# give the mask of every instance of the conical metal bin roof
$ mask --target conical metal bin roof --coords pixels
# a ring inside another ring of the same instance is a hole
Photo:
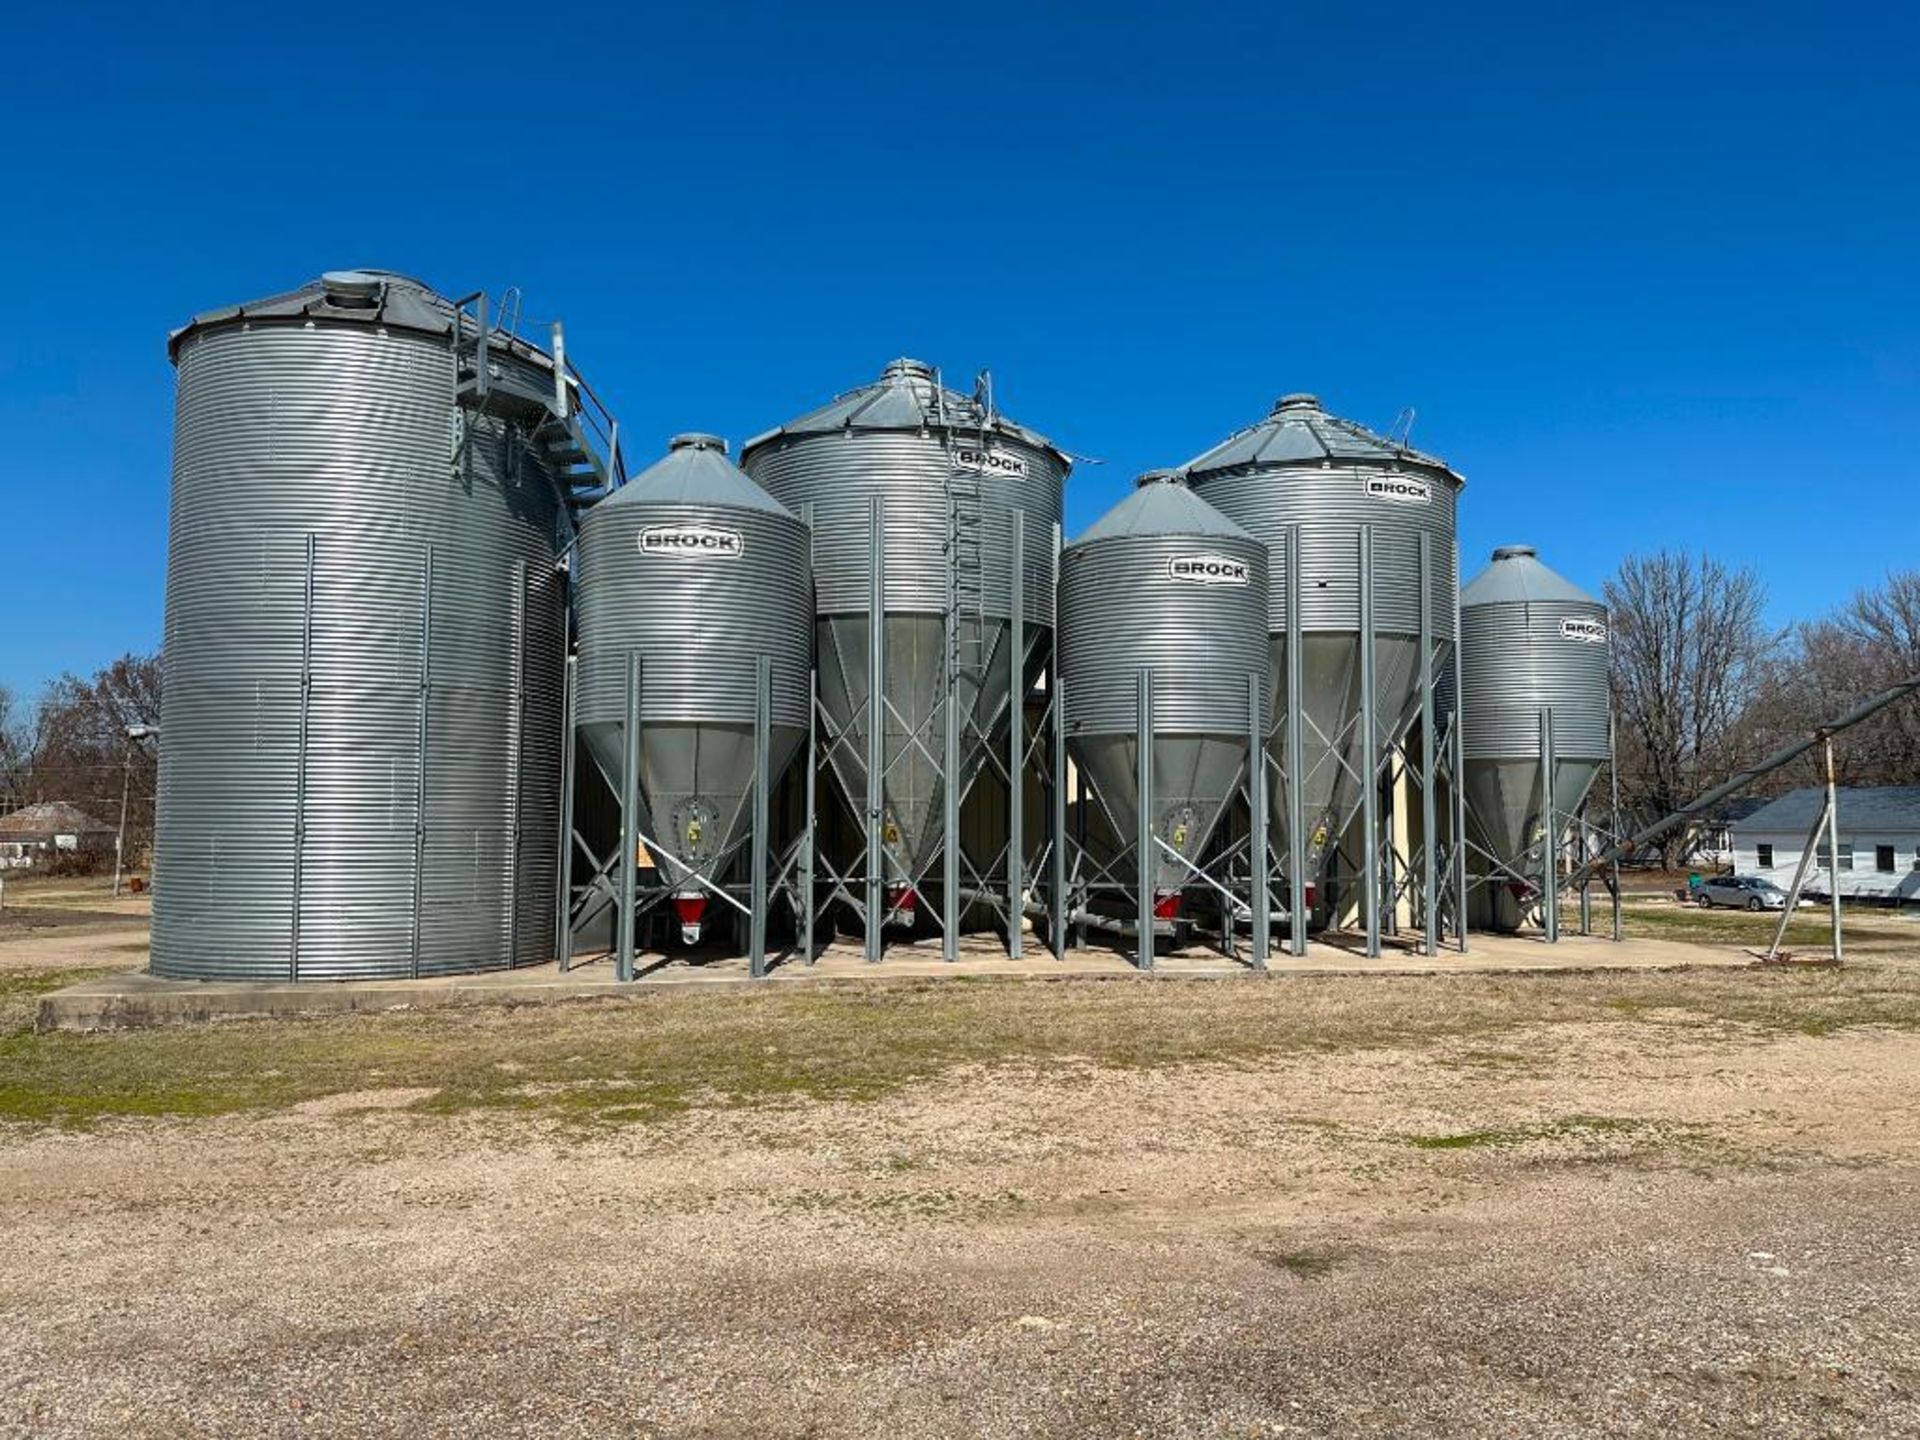
[[[987,408],[974,397],[938,385],[934,366],[905,356],[889,363],[876,381],[841,394],[827,404],[747,440],[742,448],[743,462],[760,446],[779,438],[853,431],[898,431],[924,433],[940,428],[969,432],[984,430],[1011,438],[1056,457],[1063,472],[1071,467],[1071,459],[1045,436]]]
[[[1315,394],[1293,393],[1280,397],[1264,419],[1230,436],[1183,467],[1185,472],[1197,478],[1219,471],[1256,466],[1298,466],[1330,461],[1370,462],[1419,467],[1447,477],[1458,489],[1465,480],[1442,460],[1386,438],[1353,421],[1328,414]]]
[[[1539,602],[1599,606],[1601,602],[1540,562],[1535,547],[1528,545],[1505,545],[1493,550],[1490,565],[1461,591],[1462,609],[1490,604]]]
[[[1216,536],[1252,541],[1256,538],[1194,494],[1176,470],[1150,471],[1138,478],[1135,489],[1072,543],[1076,546],[1110,538],[1168,536]]]
[[[686,433],[672,437],[667,454],[596,505],[593,510],[648,504],[691,504],[726,506],[765,511],[791,519],[798,519],[728,459],[726,442],[718,436],[701,433]]]

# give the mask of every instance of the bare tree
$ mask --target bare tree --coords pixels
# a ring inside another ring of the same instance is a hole
[[[24,803],[31,783],[32,730],[30,713],[9,687],[0,684],[0,814]]]
[[[1703,790],[1729,777],[1761,742],[1752,706],[1766,679],[1766,662],[1778,643],[1762,622],[1766,588],[1751,568],[1731,568],[1709,556],[1663,551],[1628,557],[1605,587],[1613,638],[1613,691],[1623,807],[1647,821],[1671,813]],[[1678,831],[1662,844],[1662,859],[1670,868],[1682,862],[1693,837]]]
[[[21,801],[58,800],[69,802],[102,821],[117,817],[123,774],[134,801],[129,810],[129,842],[144,844],[150,828],[151,804],[157,777],[157,753],[154,745],[130,743],[125,732],[133,725],[158,726],[161,684],[158,657],[127,654],[85,680],[69,673],[50,683],[33,708],[30,720],[17,726],[11,746],[0,759],[14,759],[15,787]]]
[[[1792,647],[1777,666],[1764,709],[1778,738],[1809,731],[1853,700],[1920,673],[1920,570],[1890,574],[1881,585],[1858,592],[1850,603],[1834,615],[1794,627]],[[1920,705],[1906,702],[1892,706],[1837,739],[1835,748],[1842,784],[1858,785],[1920,784]]]

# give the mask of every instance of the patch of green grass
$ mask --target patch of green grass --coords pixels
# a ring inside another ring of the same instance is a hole
[[[1316,1280],[1325,1277],[1348,1258],[1343,1252],[1328,1249],[1311,1248],[1295,1251],[1266,1250],[1255,1252],[1257,1258],[1301,1280]]]
[[[1486,1049],[1468,1049],[1457,1054],[1442,1058],[1438,1063],[1445,1068],[1457,1070],[1483,1070],[1502,1072],[1534,1067],[1538,1064],[1538,1057],[1510,1051]]]
[[[1439,1135],[1413,1135],[1406,1137],[1406,1143],[1419,1150],[1466,1150],[1487,1147],[1509,1147],[1540,1141],[1594,1136],[1638,1131],[1654,1123],[1630,1118],[1575,1115],[1542,1124],[1498,1130],[1480,1130]]]
[[[1836,971],[1724,971],[1406,978],[1391,983],[1326,977],[1151,985],[1087,983],[955,985],[945,980],[871,987],[841,985],[648,994],[619,1002],[370,1015],[90,1035],[29,1033],[34,1001],[76,974],[0,975],[0,1006],[13,1022],[0,1030],[0,1123],[87,1125],[112,1116],[199,1116],[286,1108],[303,1100],[361,1089],[417,1087],[435,1092],[415,1108],[422,1116],[485,1113],[585,1127],[663,1123],[696,1110],[869,1102],[928,1084],[958,1067],[999,1067],[1068,1074],[1097,1069],[1155,1070],[1195,1064],[1256,1068],[1277,1055],[1419,1049],[1489,1067],[1528,1064],[1542,1027],[1622,1022],[1686,1029],[1702,1043],[1751,1043],[1771,1035],[1827,1034],[1862,1025],[1920,1030],[1920,970],[1857,967]],[[1427,1138],[1435,1149],[1518,1142],[1512,1135]]]
[[[1719,908],[1704,911],[1697,905],[1646,903],[1629,904],[1623,913],[1626,936],[1761,949],[1771,942],[1779,920],[1779,912],[1751,912]],[[1844,935],[1849,950],[1869,954],[1915,952],[1917,940],[1910,922],[1883,908],[1849,907],[1844,914]],[[1798,909],[1788,923],[1783,947],[1804,952],[1827,952],[1832,938],[1825,908]]]

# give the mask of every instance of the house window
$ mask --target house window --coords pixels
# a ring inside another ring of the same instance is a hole
[[[1756,846],[1757,866],[1761,868],[1770,868],[1774,865],[1773,845],[1763,843]]]
[[[1853,848],[1850,842],[1843,842],[1839,847],[1839,870],[1850,872],[1853,868]],[[1816,864],[1819,868],[1832,869],[1831,848],[1823,841],[1817,845]]]
[[[1892,874],[1895,869],[1895,847],[1891,845],[1878,845],[1876,849],[1876,870],[1880,873]]]

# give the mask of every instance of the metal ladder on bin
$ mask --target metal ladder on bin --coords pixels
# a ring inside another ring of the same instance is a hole
[[[956,692],[962,680],[971,680],[976,688],[982,683],[988,662],[984,605],[984,526],[982,484],[985,473],[980,463],[966,464],[961,453],[969,445],[958,434],[957,418],[948,414],[943,383],[937,371],[934,378],[934,418],[942,433],[947,456],[946,496],[948,513],[949,626],[950,632],[948,664],[951,690]],[[974,410],[975,434],[970,446],[975,456],[984,455],[992,421],[990,389],[983,404],[977,385]],[[981,387],[987,382],[983,371]]]

